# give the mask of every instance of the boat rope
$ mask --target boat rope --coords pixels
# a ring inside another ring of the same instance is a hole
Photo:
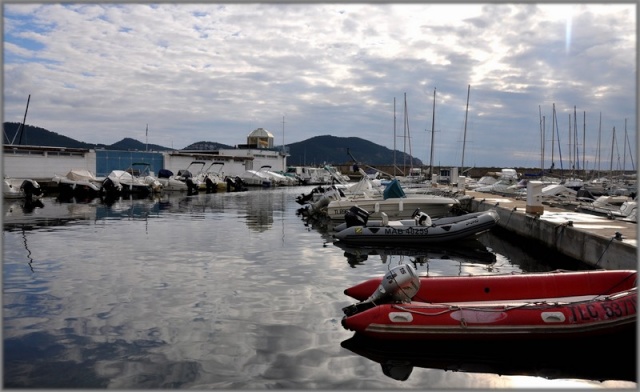
[[[475,311],[492,313],[495,312],[505,312],[519,309],[536,310],[550,306],[564,306],[568,304],[576,305],[589,303],[597,301],[604,301],[611,300],[613,296],[618,295],[619,292],[611,294],[594,294],[593,298],[573,301],[548,301],[544,300],[536,301],[530,301],[524,300],[520,305],[496,305],[490,308],[484,307],[457,305],[452,305],[444,303],[427,303],[432,305],[439,306],[443,308],[440,312],[428,313],[406,306],[408,305],[393,304],[392,307],[396,309],[425,316],[439,316],[447,313],[451,313],[457,311]],[[630,292],[636,289],[634,288],[627,290]]]
[[[597,266],[608,249],[610,245],[613,241],[615,239],[619,236],[616,234],[610,239],[602,253],[595,264]]]
[[[558,248],[558,241],[557,237],[562,233],[562,231],[558,229],[563,229],[567,227],[573,227],[573,221],[569,220],[570,221],[564,222],[555,226],[554,230],[556,234],[556,236],[555,247]]]
[[[508,227],[508,224],[512,216],[516,210],[515,208],[511,210],[508,216],[507,222],[504,223],[505,227]]]

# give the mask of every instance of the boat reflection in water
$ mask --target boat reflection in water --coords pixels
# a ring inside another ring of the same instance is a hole
[[[496,262],[496,255],[492,252],[482,243],[476,239],[467,239],[455,243],[455,245],[449,244],[429,244],[422,246],[410,246],[390,247],[392,246],[380,247],[349,245],[339,241],[332,244],[344,250],[344,255],[351,267],[355,267],[360,264],[369,259],[369,256],[379,256],[383,264],[389,263],[394,256],[404,256],[412,258],[411,262],[416,266],[425,264],[432,260],[451,260],[451,262],[481,264],[490,265]]]
[[[637,382],[636,355],[636,331],[631,330],[614,336],[596,337],[586,340],[524,340],[516,342],[476,341],[435,341],[425,342],[405,341],[385,341],[370,338],[357,334],[341,343],[342,347],[381,365],[382,373],[395,380],[406,381],[415,367],[457,372],[490,373],[501,375],[535,376],[550,379],[577,379],[599,381],[612,380]]]

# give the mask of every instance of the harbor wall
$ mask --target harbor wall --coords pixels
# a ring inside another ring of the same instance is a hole
[[[525,212],[526,207],[524,202],[502,206],[498,203],[475,197],[461,199],[462,207],[469,212],[482,211],[494,209],[498,212],[500,219],[498,223],[499,227],[530,241],[534,242],[592,266],[607,269],[637,269],[638,261],[637,246],[634,239],[638,237],[633,235],[633,241],[627,241],[624,236],[617,237],[614,229],[598,232],[584,228],[575,227],[571,221],[559,223],[543,219],[537,214],[529,214]],[[629,230],[636,230],[632,226]]]

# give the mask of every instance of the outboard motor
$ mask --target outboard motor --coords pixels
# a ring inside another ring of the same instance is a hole
[[[342,309],[346,316],[350,316],[373,307],[378,303],[399,302],[410,302],[413,297],[418,292],[420,285],[420,280],[414,268],[411,264],[403,264],[395,267],[388,271],[384,276],[377,290],[367,299],[359,303],[348,306]]]
[[[185,182],[187,186],[187,195],[193,195],[198,194],[198,185],[194,183],[192,177],[187,177],[185,181]]]
[[[20,187],[20,188],[24,193],[27,200],[31,200],[34,196],[37,197],[44,195],[42,190],[37,182],[30,180],[24,180]]]
[[[118,184],[114,183],[112,179],[108,178],[106,178],[103,182],[102,184],[101,191],[108,196],[115,196],[119,194],[122,190],[122,188],[121,184]]]
[[[208,193],[212,193],[217,191],[217,184],[208,176],[205,177],[206,191]]]
[[[365,210],[357,206],[352,206],[345,214],[345,220],[347,227],[358,226],[366,226],[369,217],[369,213]]]

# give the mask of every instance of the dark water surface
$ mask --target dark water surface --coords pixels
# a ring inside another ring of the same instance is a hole
[[[589,268],[547,251],[537,253],[494,232],[483,233],[476,242],[421,251],[344,249],[330,243],[330,233],[322,223],[305,221],[297,212],[296,196],[312,187],[194,195],[168,194],[146,200],[121,200],[107,205],[98,199],[88,202],[61,202],[53,198],[43,198],[41,206],[26,206],[21,202],[4,201],[3,236],[3,375],[5,388],[245,389],[434,389],[495,388],[637,388],[624,373],[603,373],[598,349],[593,357],[568,370],[563,364],[542,363],[514,347],[435,347],[405,351],[353,341],[353,333],[341,327],[342,308],[354,302],[342,293],[345,288],[385,272],[396,264],[414,262],[420,274],[441,275],[479,274]]]

